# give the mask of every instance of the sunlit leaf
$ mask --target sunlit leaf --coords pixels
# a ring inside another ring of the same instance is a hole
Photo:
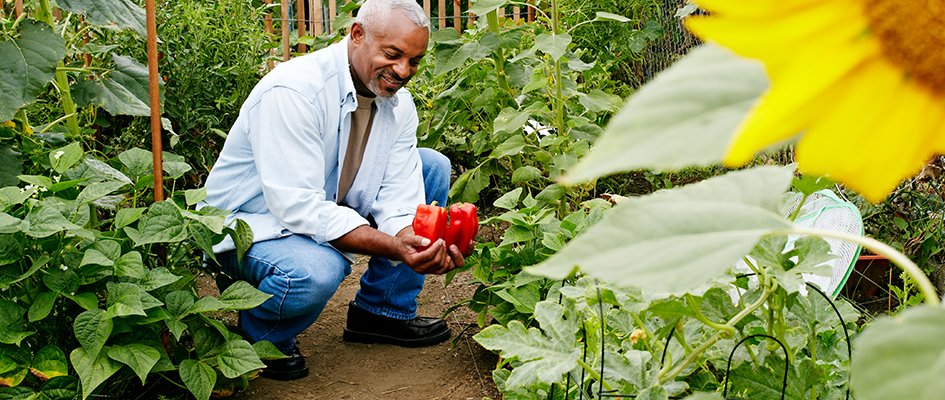
[[[53,78],[58,63],[62,61],[66,53],[63,38],[55,33],[49,25],[26,18],[20,25],[20,33],[18,38],[0,42],[0,121],[10,120],[19,109],[36,98]]]

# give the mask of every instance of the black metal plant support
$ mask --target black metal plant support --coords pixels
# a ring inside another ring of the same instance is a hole
[[[779,340],[772,336],[764,334],[754,334],[746,337],[739,341],[730,353],[727,363],[726,372],[724,377],[725,383],[722,396],[727,399],[731,361],[737,348],[750,339],[763,337],[774,341],[781,347],[785,354],[785,367],[782,379],[781,399],[785,399],[789,366],[790,368],[786,346]],[[810,283],[805,284],[825,299],[837,316],[843,331],[846,343],[848,359],[852,359],[852,349],[846,323],[834,302],[820,289]],[[598,286],[597,290],[598,304],[598,310],[601,322],[601,355],[600,378],[603,382],[606,352],[604,336],[606,326],[601,291]],[[634,398],[638,395],[624,394],[619,394],[617,390],[603,390],[604,384],[600,381],[596,394],[598,398]],[[679,320],[673,324],[666,338],[660,364],[664,364],[671,340],[676,330]],[[586,373],[582,368],[580,379],[573,379],[578,385],[579,399],[584,399]],[[582,340],[584,344],[583,355],[583,360],[587,362],[587,336],[586,325],[582,324]],[[565,389],[565,398],[568,398],[572,383],[572,375],[569,371],[566,378]],[[554,399],[555,384],[551,384],[548,399]],[[848,383],[845,398],[850,400],[850,391]],[[559,292],[558,304],[562,304],[563,298]],[[754,274],[739,275],[739,277],[749,276]],[[669,397],[675,399],[681,397]]]

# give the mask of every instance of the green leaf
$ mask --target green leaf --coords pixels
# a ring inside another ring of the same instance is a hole
[[[4,208],[15,205],[21,204],[33,194],[33,191],[27,190],[22,190],[17,187],[2,187],[0,190],[0,208]],[[17,177],[17,183],[19,180],[19,174]],[[12,183],[16,185],[16,182]]]
[[[77,197],[76,201],[82,204],[90,203],[99,199],[127,185],[127,183],[119,181],[109,181],[107,182],[93,183],[84,188]]]
[[[84,350],[84,354],[90,358],[93,356],[98,357],[100,351],[111,334],[113,328],[113,324],[112,320],[108,318],[105,311],[100,309],[92,309],[84,312],[78,315],[73,324],[75,336]]]
[[[930,400],[940,398],[945,390],[945,380],[940,379],[945,373],[945,342],[940,339],[945,336],[945,308],[923,305],[906,310],[897,316],[876,318],[856,339],[853,347],[858,350],[852,360],[851,377],[853,393],[858,400],[893,399]]]
[[[47,288],[53,291],[61,293],[73,293],[80,287],[80,280],[78,275],[71,269],[69,269],[63,265],[67,269],[59,268],[51,269],[46,271],[42,279]]]
[[[210,398],[211,392],[216,383],[217,376],[213,368],[201,361],[186,359],[180,363],[179,373],[183,382],[197,400],[206,400]]]
[[[148,374],[160,358],[160,351],[142,343],[133,343],[122,346],[112,346],[107,353],[109,358],[129,366],[134,371],[141,381],[143,386]]]
[[[147,212],[138,223],[138,230],[134,230],[126,226],[125,231],[134,242],[136,246],[140,246],[153,243],[174,243],[182,241],[187,238],[187,233],[183,217],[179,208],[169,200],[153,203]]]
[[[631,21],[631,19],[617,14],[606,12],[596,12],[596,15],[593,21],[613,21],[622,23],[626,23]]]
[[[66,293],[60,293],[65,297],[73,301],[81,307],[86,310],[92,310],[98,308],[98,299],[94,292],[83,292],[73,295]]]
[[[525,183],[533,181],[542,178],[542,171],[534,166],[523,166],[518,168],[513,172],[512,177],[512,183],[515,184]]]
[[[131,179],[124,174],[113,167],[93,157],[87,156],[83,159],[83,163],[76,167],[76,170],[80,172],[79,178],[95,182],[114,181],[119,181],[133,186]]]
[[[139,220],[147,208],[139,207],[137,208],[123,208],[118,210],[115,216],[115,228],[120,229],[133,223]]]
[[[47,317],[51,311],[55,303],[58,294],[54,292],[42,292],[37,295],[30,307],[28,311],[28,318],[30,322],[35,322],[43,319]]]
[[[474,0],[470,6],[468,12],[480,16],[485,16],[489,12],[494,11],[505,4],[506,0]]]
[[[20,346],[21,341],[35,333],[35,331],[26,331],[27,327],[24,320],[25,309],[13,302],[5,299],[0,299],[0,327],[4,327],[0,331],[0,343],[9,344]]]
[[[710,165],[720,162],[738,125],[768,85],[764,68],[756,62],[741,58],[709,43],[697,48],[667,71],[659,75],[633,95],[621,111],[611,119],[604,134],[596,141],[593,149],[561,181],[572,184],[623,171],[641,169],[672,170],[695,165]]]
[[[67,11],[82,15],[90,22],[98,26],[117,31],[130,28],[143,38],[147,37],[145,21],[146,11],[130,0],[57,0],[58,6]]]
[[[10,120],[21,107],[31,102],[41,94],[54,75],[58,64],[62,61],[65,55],[65,46],[63,38],[55,33],[50,26],[27,18],[21,22],[18,39],[0,42],[0,121]]]
[[[508,192],[502,196],[493,203],[494,206],[502,209],[511,210],[515,208],[519,204],[519,199],[523,190],[522,188],[517,188],[513,190]]]
[[[186,204],[189,206],[192,206],[206,199],[207,193],[205,186],[197,189],[184,190]]]
[[[507,328],[500,325],[491,325],[475,335],[474,339],[485,348],[494,351],[501,351],[503,358],[515,358],[523,363],[516,367],[506,382],[508,386],[526,386],[539,382],[557,382],[563,375],[577,366],[577,361],[581,355],[581,350],[575,342],[554,341],[546,337],[537,328],[530,328],[526,329],[520,321],[514,320],[509,323]]]
[[[493,123],[493,133],[508,132],[518,132],[522,131],[523,127],[528,121],[531,115],[530,112],[523,112],[511,107],[505,107],[495,119]]]
[[[595,89],[587,94],[579,93],[579,102],[589,111],[594,112],[611,111],[616,109],[621,105],[622,99],[618,96],[607,93],[599,89]]]
[[[94,249],[89,249],[84,252],[84,254],[79,266],[92,265],[113,266],[115,262],[105,255],[99,251]]]
[[[44,238],[62,232],[81,229],[82,227],[69,221],[58,208],[58,207],[48,203],[30,211],[24,220],[26,223],[24,233],[35,238]]]
[[[184,291],[175,291],[167,294],[165,298],[166,308],[169,315],[175,319],[179,319],[187,315],[187,311],[193,306],[195,297],[192,293]]]
[[[267,360],[282,359],[288,357],[280,351],[269,341],[264,340],[251,344],[254,350],[261,360]]]
[[[543,52],[548,54],[555,62],[563,56],[572,40],[571,36],[568,33],[555,35],[543,33],[539,35],[535,38],[536,47]]]
[[[524,136],[519,134],[515,134],[496,147],[489,156],[489,158],[494,159],[516,155],[521,153],[525,146]]]
[[[148,116],[150,112],[148,85],[148,70],[146,65],[142,65],[132,58],[113,54],[112,58],[116,68],[106,78],[99,80],[84,80],[74,84],[72,90],[76,103],[83,106],[88,105],[95,105],[100,106],[112,115]]]
[[[225,226],[227,212],[221,210],[214,214],[206,214],[185,210],[180,210],[181,215],[185,218],[199,222],[202,225],[206,227],[215,234],[221,234]]]
[[[235,222],[235,229],[230,235],[235,245],[238,259],[242,261],[243,257],[253,244],[253,232],[248,223],[241,219],[237,219]]]
[[[242,310],[254,308],[267,300],[272,296],[262,292],[244,281],[236,281],[220,294],[219,300],[226,305],[227,310]]]
[[[607,212],[604,219],[570,242],[563,250],[537,266],[526,268],[527,272],[557,279],[567,277],[578,267],[588,275],[619,285],[644,288],[650,293],[683,293],[724,275],[737,260],[749,253],[761,237],[773,231],[790,227],[789,222],[779,215],[779,200],[790,184],[793,173],[792,167],[759,167],[753,169],[734,172],[695,184],[626,200]]]
[[[0,266],[17,263],[23,260],[23,254],[24,250],[21,244],[14,235],[0,235]]]
[[[177,179],[184,175],[185,173],[190,171],[193,168],[187,163],[183,157],[167,152],[162,152],[162,168],[167,178],[173,179]]]
[[[806,195],[809,195],[826,188],[832,187],[835,184],[830,180],[824,177],[805,175],[796,178],[792,183],[792,188],[796,191]]]
[[[145,176],[153,174],[153,161],[151,152],[140,148],[131,148],[119,154],[118,158],[125,167],[128,174],[131,180],[136,181]]]
[[[22,173],[23,162],[20,157],[20,153],[16,151],[4,144],[0,144],[0,187],[6,187],[2,189],[13,189],[18,191],[18,188],[5,188],[16,185],[19,181],[17,177]],[[4,196],[0,193],[0,210],[5,205]],[[0,44],[0,50],[4,47]],[[3,79],[3,75],[0,75],[0,79]],[[0,98],[0,102],[3,102],[2,98]]]
[[[135,315],[146,315],[141,300],[141,289],[138,285],[130,283],[118,283],[109,285],[108,290],[108,294],[106,303],[108,317]]]
[[[148,273],[143,263],[142,255],[136,251],[131,251],[119,257],[114,264],[114,275],[121,277],[128,277],[136,279],[145,279]]]
[[[174,274],[164,267],[161,267],[149,270],[148,269],[145,279],[138,283],[138,285],[142,290],[151,291],[174,283],[181,279],[181,277]]]
[[[253,347],[246,340],[232,340],[225,343],[221,351],[217,356],[219,371],[226,377],[232,379],[251,371],[259,369],[265,368],[265,364],[262,363]]]
[[[49,160],[51,165],[55,171],[61,174],[63,173],[76,164],[83,157],[84,153],[81,146],[78,142],[73,142],[68,145],[54,150],[49,153]]]
[[[91,357],[84,347],[79,347],[72,351],[70,355],[70,359],[74,368],[79,376],[82,385],[82,400],[86,399],[95,389],[121,368],[121,364],[113,361],[104,354],[98,354],[97,357]]]
[[[221,302],[218,298],[210,296],[205,296],[197,300],[187,311],[185,315],[196,314],[200,314],[217,311],[221,311],[227,308],[227,304]]]
[[[74,400],[79,394],[79,381],[76,377],[70,376],[59,376],[51,379],[40,388],[41,400]],[[64,354],[62,359],[65,359]]]
[[[725,400],[722,395],[716,392],[700,392],[687,396],[682,400]]]
[[[65,354],[58,346],[52,345],[47,345],[42,348],[34,355],[30,370],[32,374],[45,381],[60,376],[68,376],[69,370]]]

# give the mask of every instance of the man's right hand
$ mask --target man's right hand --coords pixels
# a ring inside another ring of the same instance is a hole
[[[400,259],[417,273],[424,274],[442,274],[459,267],[463,266],[464,260],[462,256],[458,251],[450,252],[444,240],[438,239],[431,246],[430,239],[407,233],[396,236],[400,243]],[[418,249],[425,246],[430,246],[421,251]]]

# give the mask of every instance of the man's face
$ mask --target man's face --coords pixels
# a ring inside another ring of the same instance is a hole
[[[426,51],[429,34],[427,28],[420,27],[403,14],[395,11],[386,20],[378,22],[368,34],[361,25],[356,23],[352,27],[350,40],[353,46],[349,61],[355,72],[361,80],[374,94],[384,97],[391,97],[415,75],[419,64]]]

